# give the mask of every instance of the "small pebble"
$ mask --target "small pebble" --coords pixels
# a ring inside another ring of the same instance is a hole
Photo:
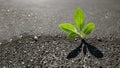
[[[33,59],[29,60],[32,61],[33,61]]]
[[[58,48],[60,47],[56,47],[56,50],[60,49]]]
[[[47,61],[43,61],[43,63],[47,63]]]
[[[76,41],[79,39],[75,38],[75,42]]]
[[[9,39],[8,43],[9,42],[12,42],[13,39]]]
[[[37,51],[42,51],[40,49]]]
[[[65,52],[65,50],[61,50],[64,52]]]
[[[8,9],[7,11],[9,12],[11,10]]]
[[[20,35],[19,38],[22,38],[24,36]]]
[[[48,53],[48,51],[44,51],[47,53]]]
[[[29,17],[32,15],[28,14]]]
[[[25,54],[27,51],[24,51]]]
[[[0,42],[0,46],[2,43],[3,42]]]
[[[3,68],[6,68],[4,65]]]
[[[39,38],[36,36],[34,36],[34,39],[37,40]]]
[[[86,68],[86,65],[83,65],[83,68]]]
[[[8,61],[11,63],[12,63],[12,61]]]
[[[72,62],[74,62],[73,60]]]
[[[100,42],[102,42],[102,39],[98,38],[96,39]]]
[[[25,62],[22,62],[22,64],[25,64]]]

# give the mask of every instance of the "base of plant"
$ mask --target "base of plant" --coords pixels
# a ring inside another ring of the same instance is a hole
[[[82,39],[80,44],[77,48],[73,50],[68,54],[67,59],[75,58],[79,53],[83,52],[84,56],[85,55],[89,52],[91,53],[91,55],[95,56],[97,58],[102,58],[103,57],[103,53],[98,49],[92,45],[88,43],[83,39]]]

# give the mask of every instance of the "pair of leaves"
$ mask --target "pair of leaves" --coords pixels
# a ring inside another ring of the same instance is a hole
[[[86,35],[89,35],[92,31],[93,33],[93,31],[95,27],[94,23],[90,23],[88,24],[84,27],[85,18],[84,13],[80,8],[77,8],[74,15],[74,21],[76,25],[77,28],[75,28],[72,24],[68,23],[61,24],[59,25],[60,29],[64,31],[69,33],[67,37],[71,39],[72,38],[79,36],[82,38],[80,39],[84,39]],[[79,32],[77,30],[78,28]]]

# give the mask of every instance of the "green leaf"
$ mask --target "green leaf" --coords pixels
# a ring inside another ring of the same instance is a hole
[[[95,28],[95,24],[93,23],[88,23],[85,28],[83,32],[85,35],[88,35],[93,32],[94,28]]]
[[[77,8],[74,15],[74,21],[79,30],[81,30],[81,32],[84,27],[84,23],[85,19],[84,12],[81,10],[83,9]]]
[[[77,33],[77,30],[76,29],[72,24],[68,23],[63,23],[65,24],[61,24],[59,25],[60,29],[66,32],[72,33],[71,32]]]
[[[74,38],[78,36],[79,35],[73,32],[71,34],[70,32],[67,36],[68,39],[70,39]]]

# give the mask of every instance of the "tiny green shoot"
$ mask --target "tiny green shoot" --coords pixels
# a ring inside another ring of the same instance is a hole
[[[63,30],[63,31],[68,33],[67,38],[70,39],[77,37],[80,37],[81,39],[85,39],[87,35],[91,34],[93,31],[95,27],[95,24],[92,22],[88,23],[86,26],[84,25],[85,21],[85,16],[83,10],[79,8],[77,8],[74,14],[74,19],[75,25],[73,25],[70,23],[64,23],[59,25],[60,29]]]

